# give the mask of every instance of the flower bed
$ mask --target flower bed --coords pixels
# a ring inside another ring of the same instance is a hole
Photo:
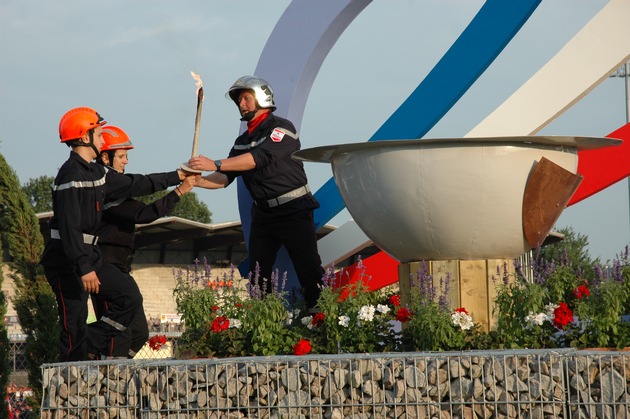
[[[496,296],[493,302],[497,328],[486,333],[474,321],[474,313],[463,307],[449,307],[449,274],[435,280],[424,263],[411,279],[410,293],[403,300],[392,288],[369,292],[369,272],[362,272],[362,280],[343,287],[336,287],[334,281],[336,277],[332,269],[328,273],[314,314],[283,292],[283,281],[276,275],[272,280],[272,292],[264,295],[257,286],[250,286],[250,279],[237,280],[234,275],[213,279],[210,265],[198,263],[193,269],[175,271],[177,286],[174,293],[185,330],[175,349],[177,358],[200,357],[236,357],[249,356],[437,351],[528,348],[533,349],[609,347],[622,348],[630,345],[630,325],[622,316],[630,311],[630,259],[628,246],[624,252],[608,271],[594,269],[590,275],[572,267],[567,261],[557,263],[535,258],[532,268],[534,280],[526,280],[521,268],[498,271],[493,279],[497,284]]]

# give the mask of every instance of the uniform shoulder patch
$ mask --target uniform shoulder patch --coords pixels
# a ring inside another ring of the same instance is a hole
[[[279,128],[275,128],[271,134],[270,137],[274,142],[281,142],[285,134],[285,131]]]

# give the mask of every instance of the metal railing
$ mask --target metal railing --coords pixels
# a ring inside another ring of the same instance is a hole
[[[158,351],[151,349],[148,343],[144,345],[134,358],[137,360],[153,360],[170,358],[174,357],[172,349],[177,339],[181,336],[182,332],[178,331],[172,331],[170,332],[150,332],[150,337],[157,335],[164,335],[167,339],[167,344]],[[13,374],[27,371],[26,344],[25,335],[17,337],[11,337],[9,344],[9,359],[11,370]]]
[[[25,350],[26,345],[25,338],[20,340],[10,340],[9,345],[9,360],[11,367],[13,373],[26,370],[27,366]]]

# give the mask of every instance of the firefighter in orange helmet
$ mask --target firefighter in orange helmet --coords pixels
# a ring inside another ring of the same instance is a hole
[[[112,264],[120,270],[123,276],[114,279],[125,279],[111,285],[117,292],[107,297],[102,293],[91,295],[97,319],[116,317],[116,312],[135,311],[133,319],[125,331],[113,338],[101,356],[111,358],[133,358],[147,341],[149,332],[145,313],[141,300],[138,307],[132,307],[125,301],[128,295],[132,295],[131,300],[134,301],[133,295],[140,290],[130,273],[135,249],[134,241],[136,224],[147,224],[170,213],[183,195],[191,191],[194,185],[195,176],[189,176],[168,194],[148,205],[131,198],[120,200],[105,202],[101,225],[98,230],[99,244],[104,262]],[[121,128],[114,126],[103,126],[103,143],[97,162],[123,174],[128,161],[128,151],[134,148],[127,134]]]
[[[59,136],[61,141],[71,148],[70,156],[57,173],[52,190],[53,216],[50,222],[50,239],[46,244],[41,260],[46,277],[56,296],[61,329],[60,340],[60,361],[79,361],[89,359],[88,353],[95,353],[97,347],[101,347],[128,325],[131,319],[124,325],[114,319],[107,321],[98,321],[96,327],[99,333],[93,338],[88,335],[86,322],[88,314],[87,302],[89,294],[97,294],[103,290],[102,280],[121,275],[118,269],[111,265],[102,263],[98,246],[97,227],[101,224],[102,211],[105,200],[122,199],[131,196],[148,194],[179,184],[186,174],[179,170],[151,175],[124,175],[112,170],[107,171],[103,166],[93,163],[103,143],[102,127],[106,122],[99,113],[89,107],[78,107],[65,113],[59,122]]]

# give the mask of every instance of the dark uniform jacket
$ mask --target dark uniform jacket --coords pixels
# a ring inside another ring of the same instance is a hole
[[[300,141],[293,124],[288,120],[277,116],[270,112],[267,116],[250,134],[246,131],[236,139],[235,143],[229,154],[229,158],[250,152],[256,163],[256,168],[245,172],[224,172],[230,183],[240,174],[254,201],[263,201],[277,197],[307,184],[307,178],[301,161],[292,158],[291,154],[300,149]]]
[[[124,270],[129,271],[135,249],[135,230],[136,224],[148,224],[170,213],[181,198],[173,191],[162,198],[157,200],[151,204],[146,204],[131,198],[122,198],[105,204],[102,219],[102,223],[98,231],[99,243],[102,253],[103,260],[108,263],[116,264]]]
[[[60,239],[49,239],[42,256],[41,264],[46,267],[52,267],[73,269],[80,277],[100,267],[100,252],[98,247],[86,242],[85,234],[96,236],[101,222],[104,200],[113,200],[128,197],[133,195],[140,196],[163,190],[170,186],[179,184],[180,180],[176,171],[149,175],[121,174],[113,170],[109,170],[96,163],[89,163],[72,151],[70,157],[61,167],[55,179],[53,187],[53,217],[50,222],[50,229],[58,232]]]

